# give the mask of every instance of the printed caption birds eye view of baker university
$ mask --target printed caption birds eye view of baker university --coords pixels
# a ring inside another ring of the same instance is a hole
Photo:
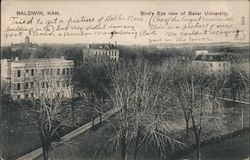
[[[141,9],[134,13],[121,10],[122,14],[109,14],[105,13],[91,16],[86,14],[67,16],[65,11],[30,11],[22,10],[6,15],[8,24],[2,30],[4,44],[1,45],[1,101],[0,160],[7,160],[249,160],[249,97],[250,74],[249,63],[249,44],[245,39],[250,34],[244,28],[248,21],[247,17],[241,16],[236,20],[231,17],[229,12],[191,10],[187,11],[174,10],[170,12],[164,11],[150,11]],[[43,13],[37,15],[33,13]]]

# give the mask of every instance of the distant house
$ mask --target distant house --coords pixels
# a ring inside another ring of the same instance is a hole
[[[228,55],[222,52],[209,52],[206,50],[199,50],[195,52],[195,57],[192,62],[192,65],[199,68],[203,68],[207,70],[209,74],[210,73],[229,73],[230,71],[231,65],[229,60]]]
[[[23,43],[15,43],[17,44],[11,43],[11,51],[13,52],[18,51],[20,51],[24,54],[28,54],[26,55],[30,54],[32,58],[32,55],[33,57],[32,52],[37,49],[38,45],[35,43],[31,43],[30,41],[30,37],[26,36],[25,38],[25,42]]]
[[[72,71],[74,64],[73,60],[67,60],[63,58],[45,58],[27,59],[19,60],[16,56],[15,60],[7,59],[1,59],[1,81],[4,82],[5,87],[4,88],[4,92],[10,94],[13,99],[23,99],[36,97],[41,95],[48,96],[48,90],[50,89],[52,94],[60,94],[60,96],[67,98],[71,97],[72,88],[71,81],[72,75]],[[53,85],[53,89],[52,89],[51,85]],[[50,84],[51,81],[53,84]]]
[[[94,55],[98,57],[98,56],[103,55],[103,56],[105,55],[109,57],[113,60],[118,61],[119,59],[119,50],[116,44],[112,44],[108,43],[110,44],[90,44],[85,47],[84,46],[83,53],[83,57],[85,60],[86,55],[90,55],[92,56]]]

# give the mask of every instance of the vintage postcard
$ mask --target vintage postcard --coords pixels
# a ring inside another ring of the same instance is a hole
[[[55,1],[29,0],[2,0],[1,5],[1,55],[0,160],[142,160],[249,160],[249,109],[250,105],[249,30],[249,1],[245,0],[237,1],[199,1],[195,0],[159,1],[148,0],[134,1],[115,1],[111,0],[87,1],[53,0]]]

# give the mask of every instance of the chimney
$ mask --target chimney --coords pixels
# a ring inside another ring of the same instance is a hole
[[[15,57],[15,61],[18,61],[18,57]]]

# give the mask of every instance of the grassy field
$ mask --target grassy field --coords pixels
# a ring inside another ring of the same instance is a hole
[[[249,139],[250,133],[248,132],[246,132],[242,134],[237,136],[237,137],[230,138],[222,142],[221,142],[203,147],[201,151],[202,159],[203,160],[247,160],[245,159],[249,158]],[[187,154],[173,160],[193,160],[195,156],[195,152],[193,152],[188,154]]]
[[[51,159],[54,160],[104,160],[116,160],[120,158],[116,153],[114,149],[110,149],[110,152],[106,152],[107,148],[112,144],[109,144],[105,147],[99,149],[95,148],[100,144],[105,143],[105,139],[113,134],[108,134],[106,129],[108,126],[107,122],[102,126],[94,130],[90,130],[79,136],[70,142],[66,144],[53,149],[51,152]],[[204,160],[226,160],[232,158],[229,160],[242,160],[242,158],[246,158],[248,151],[247,153],[249,138],[249,133],[245,133],[245,134],[226,140],[222,142],[207,146],[202,149],[202,155]],[[212,129],[214,128],[212,125],[210,129],[203,130],[203,140],[209,138],[216,136],[222,135],[228,133],[238,130],[242,128],[241,123],[241,107],[237,106],[234,114],[234,107],[230,106],[224,109],[226,113],[224,119],[225,123],[225,127],[223,131]],[[145,150],[140,150],[138,156],[138,160],[154,160],[158,159],[156,152],[149,151]],[[249,107],[243,107],[244,119],[244,126],[247,127],[249,126]],[[171,136],[179,137],[181,140],[185,135],[185,131],[184,130],[176,132]],[[191,160],[194,154],[184,155],[175,160],[181,160],[187,158]],[[132,159],[133,151],[132,146],[129,151],[129,155],[128,160]],[[190,141],[193,142],[192,136],[190,136]],[[167,159],[174,159],[172,156]]]
[[[14,112],[9,115],[8,114],[9,120],[5,122],[6,126],[4,130],[4,149],[5,157],[11,160],[31,151],[40,146],[40,141],[34,126],[27,124],[22,116],[22,112],[19,110],[18,114]],[[105,134],[105,127],[101,127],[100,129],[94,130],[89,131],[78,137],[74,140],[64,146],[59,147],[53,150],[52,155],[53,159],[73,159],[90,159],[92,160],[95,148],[94,146],[103,142],[104,140],[104,136],[111,136]],[[236,105],[234,110],[233,103],[228,103],[230,104],[226,104],[225,115],[224,119],[225,123],[225,128],[224,132],[212,130],[205,130],[204,133],[203,139],[209,138],[209,136],[216,136],[240,129],[242,128],[241,124],[242,118],[241,105]],[[249,126],[249,107],[243,107],[244,123],[243,123],[245,127]],[[140,153],[138,157],[146,160],[150,160],[151,158],[155,159],[154,154],[144,151]],[[116,154],[113,149],[113,153],[108,153],[107,159],[112,160],[117,158]],[[175,136],[180,137],[184,137],[184,132],[180,132]],[[100,151],[95,153],[98,155],[95,159],[100,159],[99,155],[101,155]],[[192,136],[190,141],[193,141]],[[132,150],[131,148],[130,152],[133,153]]]

